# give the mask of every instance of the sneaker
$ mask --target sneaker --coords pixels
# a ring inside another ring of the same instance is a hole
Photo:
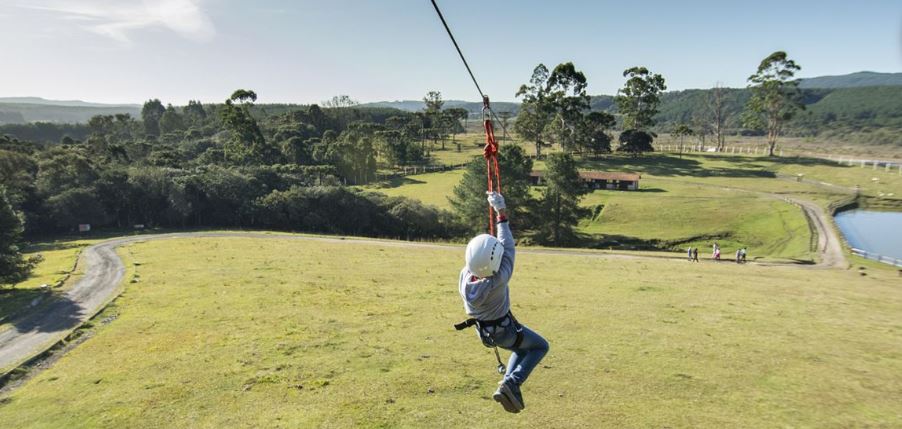
[[[498,389],[493,395],[493,399],[497,402],[501,403],[505,410],[512,413],[519,413],[524,407],[522,396],[518,385],[509,380],[504,380],[499,383],[500,385]]]

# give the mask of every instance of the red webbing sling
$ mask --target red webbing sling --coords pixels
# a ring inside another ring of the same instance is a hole
[[[487,170],[487,189],[489,192],[494,191],[501,194],[501,185],[500,170],[497,157],[498,151],[498,146],[494,134],[493,124],[490,118],[485,115],[485,111],[489,111],[489,100],[488,96],[483,96],[483,111],[486,142],[483,155],[486,160]],[[489,217],[489,233],[494,236],[495,213],[490,204],[488,211]]]

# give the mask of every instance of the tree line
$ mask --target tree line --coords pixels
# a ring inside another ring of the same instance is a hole
[[[8,233],[0,237],[0,284],[31,267],[17,249],[21,236],[41,236],[75,231],[81,223],[99,227],[233,227],[266,228],[414,239],[456,238],[485,227],[484,163],[477,159],[468,164],[463,178],[451,197],[454,213],[428,207],[413,200],[364,191],[355,186],[378,181],[378,169],[423,162],[436,147],[450,142],[461,149],[455,135],[463,131],[469,115],[461,109],[444,109],[441,94],[432,90],[424,96],[425,111],[412,113],[391,109],[361,108],[348,96],[338,96],[320,106],[257,105],[254,91],[238,89],[220,104],[205,105],[195,100],[180,108],[153,98],[143,104],[139,119],[126,114],[92,116],[83,139],[64,134],[57,143],[38,142],[6,136],[0,137],[0,220]],[[638,65],[624,71],[625,84],[615,98],[622,126],[614,150],[612,132],[618,120],[609,113],[591,110],[585,75],[568,61],[551,70],[539,63],[530,80],[517,91],[523,106],[513,125],[520,137],[535,143],[535,158],[546,158],[545,186],[537,198],[528,189],[533,160],[517,145],[504,145],[500,158],[506,196],[512,203],[515,223],[537,242],[561,245],[576,241],[575,225],[587,212],[578,203],[586,191],[578,176],[576,156],[598,156],[615,150],[634,155],[652,150],[654,120],[665,85],[664,77]],[[753,91],[747,120],[761,121],[774,141],[797,106],[792,75],[799,68],[782,53],[776,53],[766,59],[751,80]],[[541,150],[557,144],[561,150],[546,156]]]

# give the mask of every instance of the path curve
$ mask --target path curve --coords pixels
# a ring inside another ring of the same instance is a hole
[[[85,264],[84,274],[69,291],[49,304],[39,307],[37,312],[12,320],[12,328],[0,332],[0,368],[3,372],[0,377],[54,345],[83,323],[95,315],[121,291],[126,269],[123,262],[116,253],[116,249],[122,245],[159,239],[237,237],[290,239],[362,245],[443,249],[460,249],[461,245],[353,238],[310,236],[280,233],[244,232],[195,232],[132,236],[113,239],[87,247],[82,253],[80,263]],[[833,268],[843,268],[847,266],[840,242],[824,212],[819,206],[810,202],[767,193],[731,188],[737,190],[769,195],[799,205],[812,222],[818,233],[818,249],[821,256],[818,266]],[[582,256],[615,259],[662,259],[658,256],[603,252],[573,249],[521,249],[519,253],[533,254]],[[672,259],[683,258],[675,255]]]

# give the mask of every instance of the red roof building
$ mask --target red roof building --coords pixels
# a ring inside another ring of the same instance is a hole
[[[640,175],[635,173],[609,172],[590,171],[584,172],[579,172],[580,178],[586,185],[590,189],[629,190],[639,190],[639,185]],[[544,181],[544,172],[540,171],[533,171],[529,174],[532,185],[542,185]]]

